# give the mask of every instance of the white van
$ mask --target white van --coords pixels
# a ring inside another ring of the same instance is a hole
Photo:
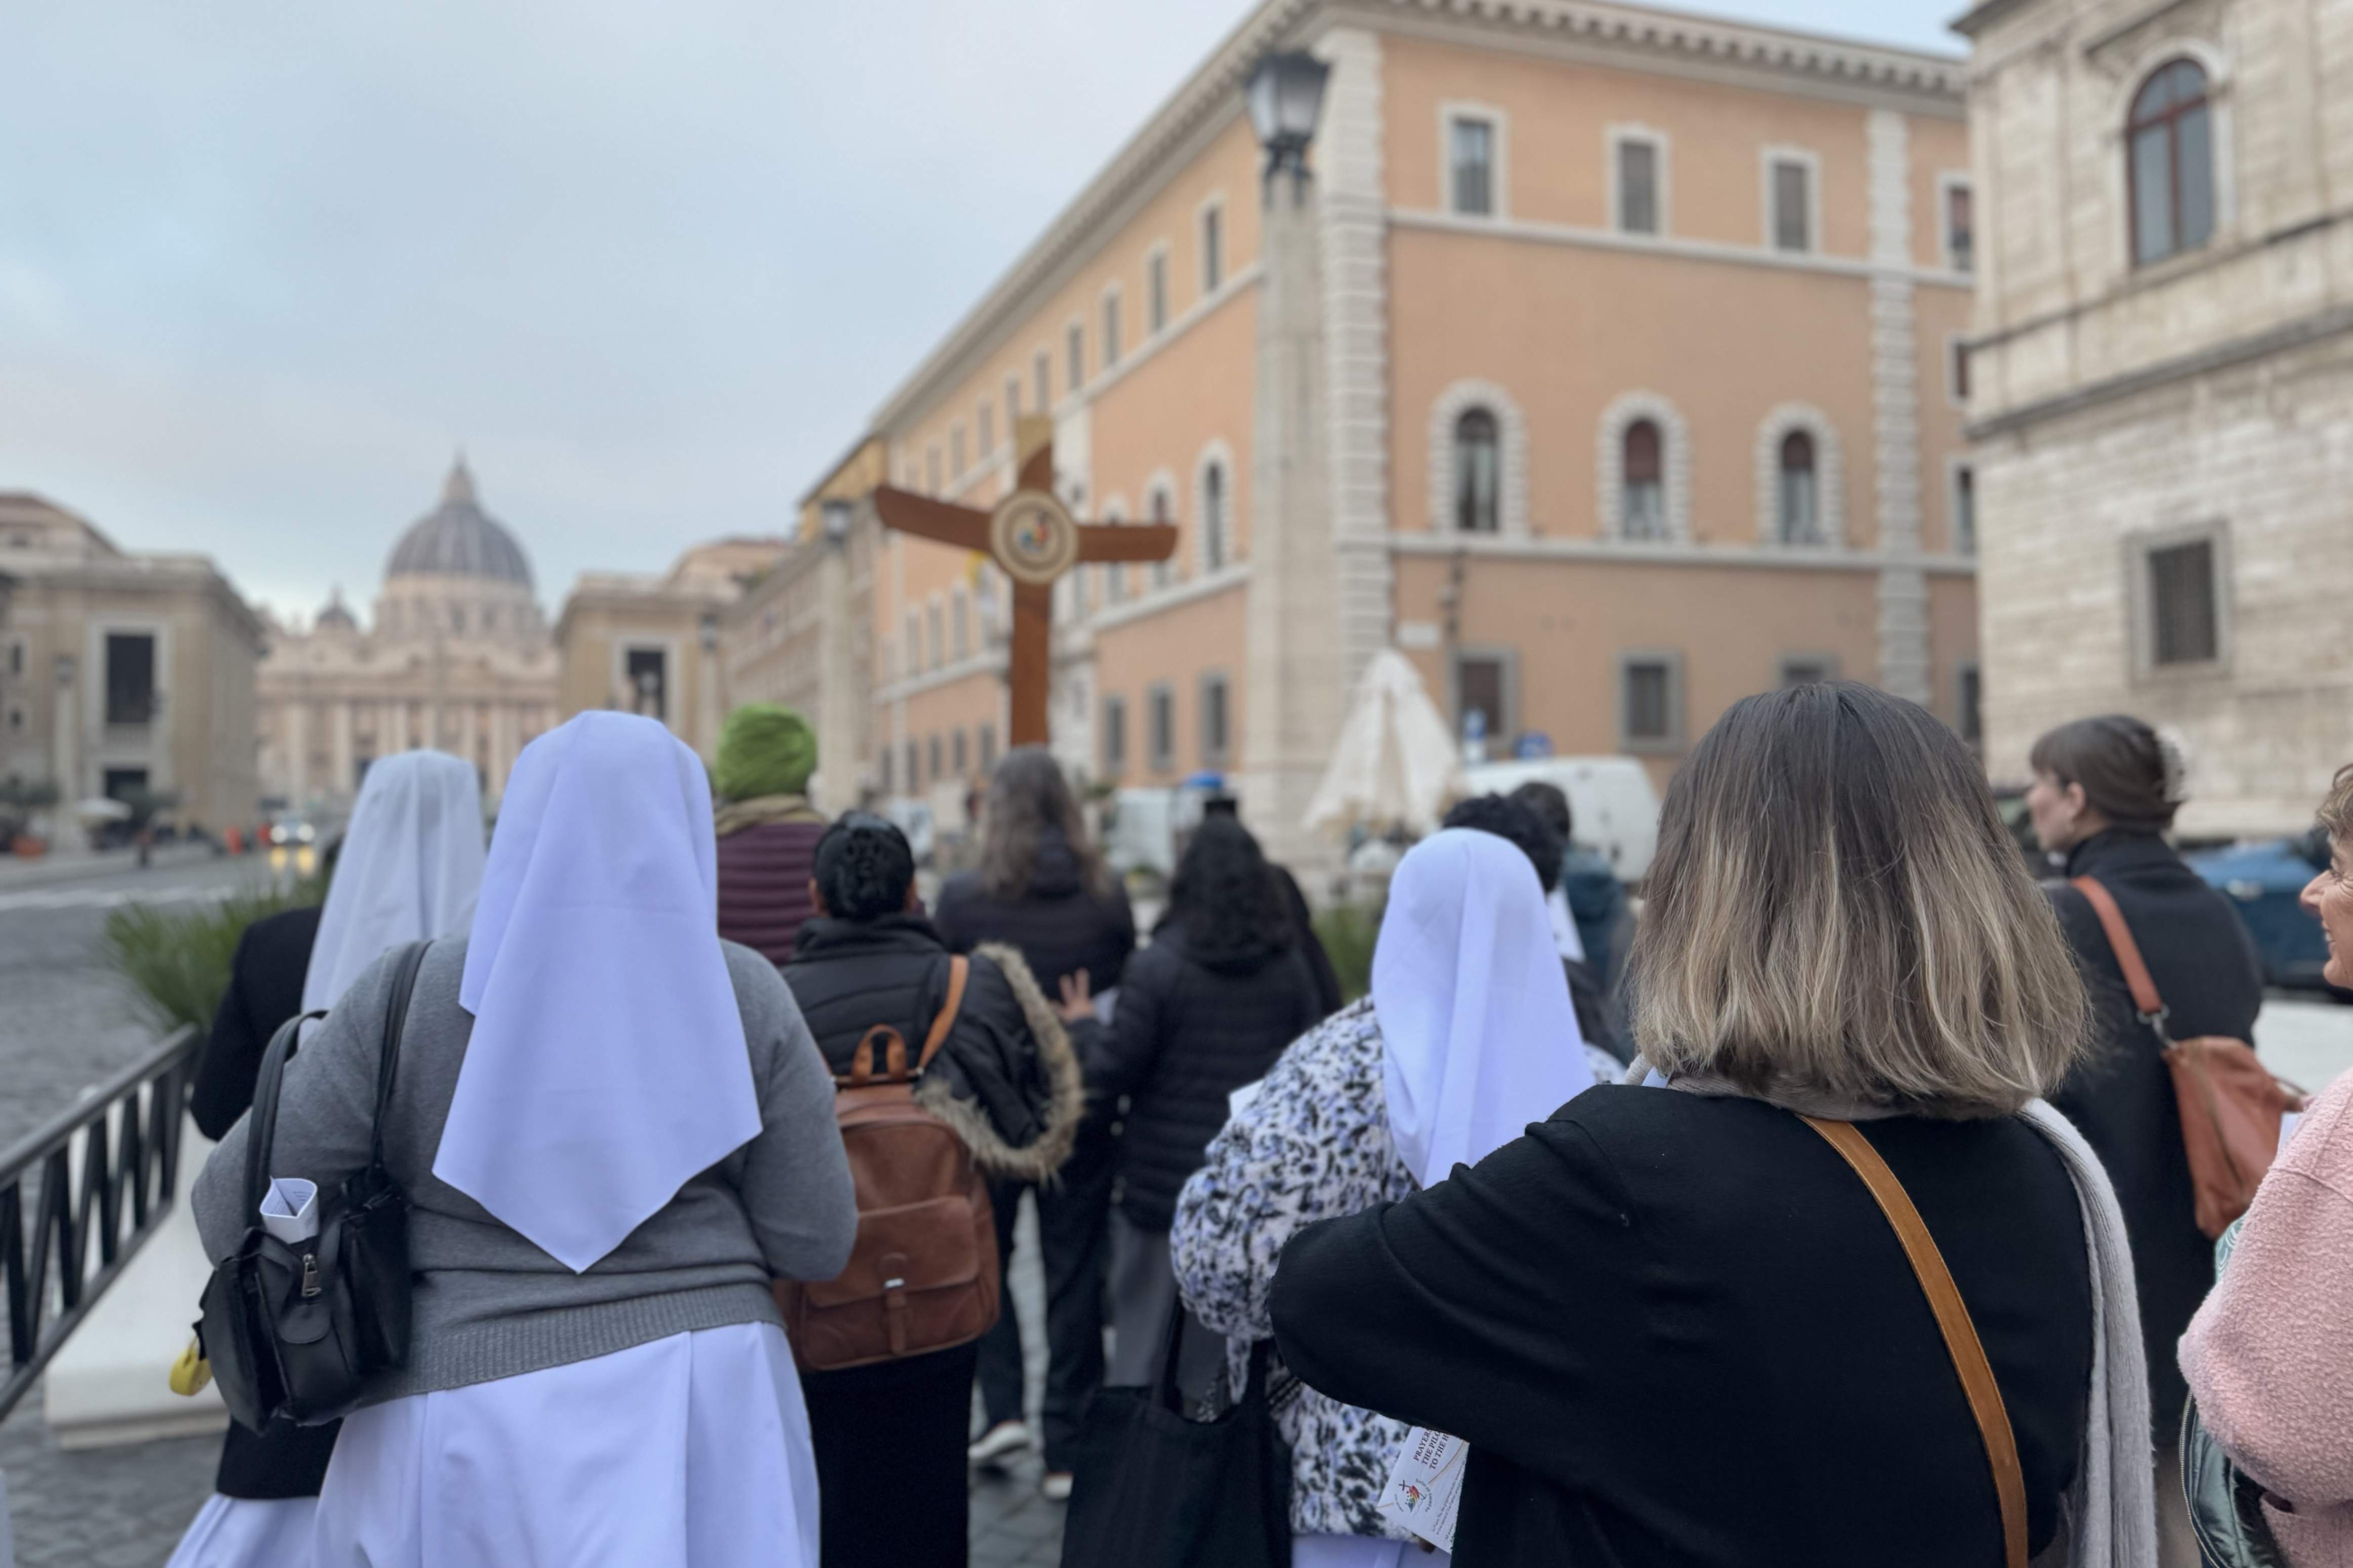
[[[1543,782],[1561,789],[1570,801],[1575,842],[1598,852],[1609,862],[1620,883],[1636,883],[1647,871],[1655,851],[1660,812],[1659,800],[1644,763],[1630,756],[1551,757],[1487,763],[1467,768],[1465,777],[1471,795],[1508,794],[1525,783]]]

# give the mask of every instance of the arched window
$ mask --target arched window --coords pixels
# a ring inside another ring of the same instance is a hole
[[[1788,433],[1780,443],[1778,511],[1778,537],[1783,543],[1819,543],[1821,540],[1815,443],[1810,433],[1800,430]]]
[[[1496,533],[1499,530],[1500,449],[1498,424],[1493,413],[1482,407],[1472,407],[1459,416],[1454,430],[1456,485],[1454,511],[1457,529],[1465,533]]]
[[[2211,121],[2205,71],[2194,61],[2179,58],[2158,68],[2145,83],[2133,101],[2126,135],[2134,260],[2146,265],[2206,245],[2215,221]]]
[[[1657,422],[1642,417],[1627,426],[1622,435],[1621,536],[1630,540],[1656,540],[1667,537],[1663,479],[1663,440]]]
[[[1165,489],[1155,489],[1151,494],[1149,501],[1150,521],[1155,524],[1166,525],[1174,522],[1173,509],[1169,492]],[[1165,588],[1173,583],[1175,576],[1175,561],[1173,556],[1154,562],[1151,570],[1154,586]]]
[[[1226,563],[1228,551],[1226,479],[1225,468],[1221,463],[1212,462],[1204,469],[1201,479],[1201,524],[1203,534],[1203,556],[1206,568],[1211,572],[1220,570]]]

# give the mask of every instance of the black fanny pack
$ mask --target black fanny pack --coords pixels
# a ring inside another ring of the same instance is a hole
[[[415,980],[428,943],[418,942],[404,950],[396,963],[379,1056],[370,1163],[334,1192],[317,1193],[317,1232],[305,1240],[289,1242],[269,1233],[259,1213],[270,1185],[269,1169],[283,1070],[302,1022],[324,1014],[307,1014],[287,1022],[275,1033],[263,1057],[248,1127],[247,1168],[242,1197],[248,1227],[235,1253],[217,1265],[205,1289],[197,1332],[231,1417],[257,1433],[273,1418],[311,1426],[340,1418],[354,1405],[368,1377],[406,1364],[412,1313],[406,1198],[385,1167],[383,1125],[396,1075],[400,1039]]]

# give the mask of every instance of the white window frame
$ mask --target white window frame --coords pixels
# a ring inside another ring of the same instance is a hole
[[[1222,292],[1231,279],[1230,225],[1228,221],[1229,204],[1223,190],[1207,196],[1196,208],[1194,226],[1197,296],[1205,300]],[[1208,220],[1213,214],[1217,219],[1218,242],[1214,251],[1216,278],[1210,278],[1212,251],[1208,244]]]
[[[1755,451],[1757,534],[1759,542],[1770,547],[1796,549],[1837,549],[1846,545],[1841,441],[1824,411],[1806,403],[1784,403],[1771,410],[1757,428]],[[1818,520],[1822,539],[1815,544],[1781,543],[1779,531],[1780,448],[1788,435],[1801,431],[1811,437],[1815,454]]]
[[[1440,209],[1460,220],[1472,222],[1503,222],[1510,217],[1509,186],[1509,125],[1507,113],[1498,106],[1468,100],[1446,100],[1438,105]],[[1459,120],[1486,122],[1491,132],[1490,209],[1482,214],[1461,212],[1455,205],[1452,152],[1452,128]]]
[[[1822,226],[1823,198],[1820,154],[1813,150],[1793,145],[1769,144],[1759,149],[1760,206],[1762,215],[1761,242],[1765,249],[1778,256],[1820,256],[1828,254]],[[1778,243],[1776,165],[1795,163],[1807,168],[1807,203],[1808,245],[1800,250],[1783,249]]]
[[[1220,437],[1207,444],[1195,460],[1193,479],[1194,514],[1198,521],[1195,531],[1194,550],[1196,575],[1206,576],[1232,568],[1240,563],[1238,516],[1240,495],[1236,464],[1230,447]],[[1206,478],[1213,464],[1224,472],[1221,536],[1223,560],[1213,566],[1209,551],[1209,511],[1206,500]]]
[[[1063,335],[1064,374],[1071,384],[1066,389],[1066,399],[1074,399],[1082,395],[1087,382],[1085,363],[1086,331],[1083,316],[1074,315],[1066,322]]]
[[[960,663],[970,658],[974,647],[974,619],[971,597],[965,586],[960,583],[954,587],[950,599],[949,635],[950,663]]]
[[[1607,227],[1612,232],[1638,238],[1663,238],[1672,234],[1672,138],[1667,132],[1640,123],[1622,123],[1605,128],[1607,202]],[[1620,148],[1626,143],[1644,143],[1652,149],[1654,166],[1654,214],[1657,224],[1652,231],[1634,231],[1624,226],[1621,196],[1622,172]]]
[[[1983,227],[1975,200],[1974,183],[1969,173],[1964,170],[1947,170],[1938,173],[1936,184],[1936,222],[1938,245],[1939,264],[1946,272],[1974,277],[1977,261],[1983,256]],[[1957,262],[1950,220],[1950,193],[1957,188],[1970,193],[1972,221],[1972,266],[1966,274]]]
[[[1946,510],[1946,548],[1948,554],[1974,558],[1981,546],[1981,533],[1973,523],[1972,531],[1979,536],[1972,542],[1979,548],[1963,549],[1960,534],[1960,479],[1965,473],[1975,479],[1975,463],[1967,454],[1955,454],[1947,458]]]
[[[1447,387],[1431,405],[1428,430],[1428,453],[1430,526],[1433,534],[1456,535],[1455,503],[1458,478],[1454,431],[1462,415],[1473,408],[1484,408],[1494,416],[1499,430],[1497,538],[1525,539],[1530,532],[1526,420],[1521,406],[1501,384],[1480,379],[1464,379]]]
[[[1053,352],[1050,345],[1039,345],[1034,350],[1031,366],[1032,390],[1038,405],[1035,412],[1043,415],[1051,413],[1054,404],[1051,395],[1051,367]]]
[[[1179,719],[1175,700],[1175,687],[1171,681],[1160,680],[1147,685],[1144,689],[1142,738],[1146,772],[1155,773],[1174,772],[1177,768]],[[1165,753],[1155,750],[1156,736],[1153,715],[1155,699],[1165,699],[1168,704],[1167,749]]]
[[[2211,521],[2129,533],[2124,538],[2129,603],[2132,614],[2131,637],[2132,674],[2137,682],[2158,684],[2204,679],[2227,675],[2232,667],[2234,645],[2234,578],[2231,531],[2227,521]],[[2156,625],[2149,558],[2156,551],[2201,542],[2211,543],[2215,601],[2215,658],[2194,664],[2158,665],[2155,659]]]
[[[1164,495],[1167,502],[1166,523],[1179,529],[1179,544],[1172,555],[1152,563],[1149,577],[1152,589],[1165,589],[1173,586],[1183,578],[1185,556],[1181,489],[1173,472],[1165,468],[1156,470],[1145,483],[1140,520],[1153,524],[1164,521],[1155,516],[1154,499]]]
[[[1638,390],[1621,394],[1603,410],[1597,431],[1597,537],[1638,544],[1683,544],[1691,542],[1692,447],[1688,423],[1673,403],[1660,394]],[[1665,447],[1662,455],[1662,509],[1668,535],[1662,540],[1633,540],[1623,532],[1624,437],[1628,427],[1645,417],[1658,424]]]
[[[1005,437],[1008,447],[1016,443],[1022,406],[1021,375],[1017,372],[1006,376],[1004,384],[1004,411],[1006,421]]]
[[[965,426],[960,421],[952,424],[949,435],[949,478],[952,484],[960,481],[970,471]]]
[[[1155,341],[1166,333],[1175,314],[1171,284],[1171,250],[1169,243],[1164,239],[1148,247],[1145,259],[1145,342]]]
[[[1107,374],[1120,366],[1125,349],[1124,324],[1124,290],[1120,283],[1106,284],[1098,296],[1098,322],[1100,373]]]
[[[1234,752],[1234,683],[1229,673],[1221,668],[1202,672],[1197,679],[1197,727],[1198,765],[1202,769],[1229,767]],[[1221,690],[1225,734],[1213,750],[1208,724],[1210,710],[1208,696],[1213,686]]]
[[[1616,705],[1619,750],[1632,754],[1676,754],[1685,750],[1686,707],[1685,695],[1686,674],[1683,653],[1679,649],[1650,648],[1621,648],[1616,656],[1613,700]],[[1636,737],[1630,734],[1628,679],[1631,667],[1638,664],[1664,664],[1668,669],[1668,735],[1662,737]]]
[[[945,596],[934,590],[927,598],[924,605],[926,668],[935,670],[944,668],[947,662]]]
[[[997,449],[995,419],[996,410],[993,401],[985,397],[976,402],[975,412],[975,466],[987,467]]]

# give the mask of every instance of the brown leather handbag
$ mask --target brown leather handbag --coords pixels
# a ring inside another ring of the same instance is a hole
[[[2250,1206],[2257,1188],[2276,1155],[2284,1114],[2302,1109],[2302,1096],[2269,1073],[2247,1042],[2213,1035],[2176,1041],[2167,1032],[2168,1013],[2132,933],[2111,893],[2095,879],[2082,876],[2069,883],[2089,901],[2099,919],[2128,985],[2137,1015],[2158,1037],[2175,1087],[2184,1142],[2194,1190],[2196,1223],[2209,1239],[2216,1238]]]
[[[1799,1115],[1799,1119],[1823,1137],[1861,1176],[1896,1234],[1933,1312],[1986,1447],[2000,1514],[2006,1568],[2028,1568],[2028,1515],[2024,1481],[2014,1435],[2000,1392],[1964,1301],[1936,1244],[1901,1184],[1875,1149],[1852,1123]]]
[[[994,1324],[999,1309],[1000,1276],[993,1212],[985,1181],[958,1133],[915,1103],[914,1085],[946,1041],[962,1005],[970,961],[960,954],[950,961],[948,992],[912,1068],[904,1037],[888,1024],[873,1026],[859,1042],[849,1073],[837,1076],[837,1116],[853,1182],[860,1223],[851,1259],[839,1277],[823,1282],[775,1281],[774,1289],[799,1367],[806,1372],[841,1370],[944,1350],[976,1341]]]

